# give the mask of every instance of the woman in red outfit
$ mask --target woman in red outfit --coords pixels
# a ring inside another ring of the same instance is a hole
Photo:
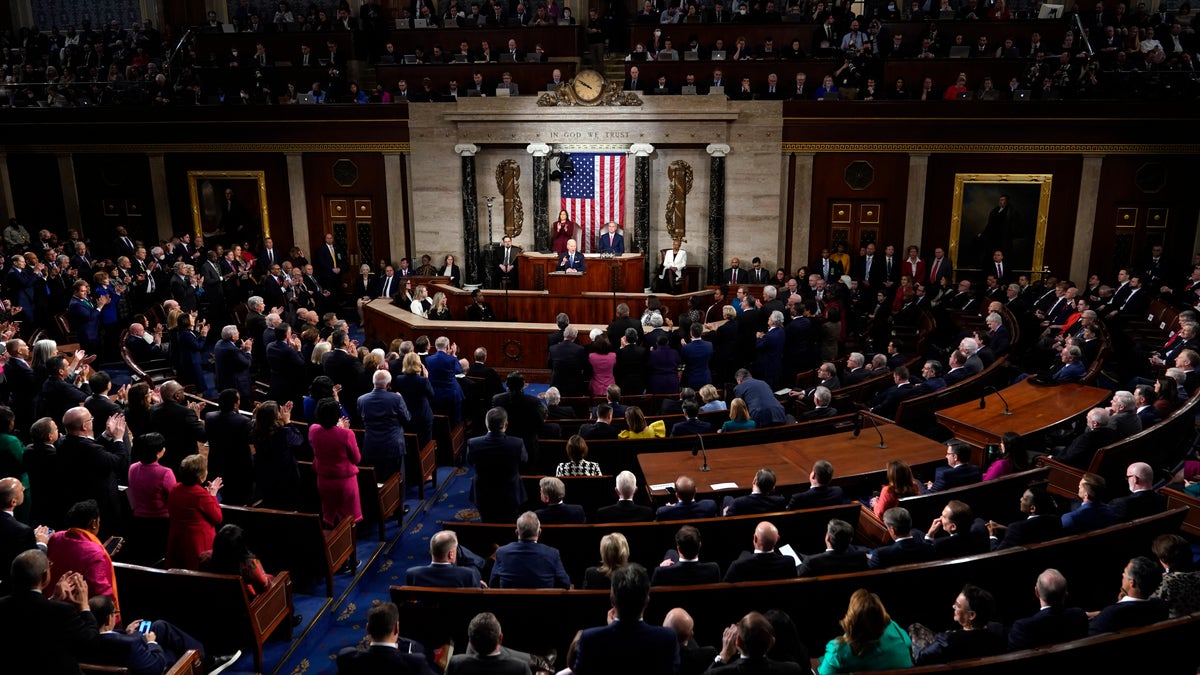
[[[551,249],[560,257],[567,252],[567,241],[574,237],[575,230],[579,227],[578,224],[571,220],[566,210],[560,210],[559,218],[552,225],[552,236]]]
[[[220,476],[206,486],[207,470],[207,460],[203,455],[195,454],[183,459],[177,476],[178,484],[172,489],[168,498],[169,528],[166,561],[168,568],[198,570],[202,553],[211,550],[217,527],[222,521],[222,515],[216,496],[223,483]]]
[[[347,516],[352,516],[355,522],[360,522],[362,518],[357,480],[358,466],[361,456],[354,433],[349,428],[349,420],[342,415],[340,403],[331,398],[324,398],[316,405],[316,424],[309,427],[309,440],[314,456],[313,466],[317,477],[317,486],[321,502],[323,520],[327,526],[333,527]]]

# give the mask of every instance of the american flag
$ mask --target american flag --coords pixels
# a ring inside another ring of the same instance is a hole
[[[598,154],[572,153],[570,156],[574,166],[573,174],[564,174],[561,186],[561,209],[566,210],[571,220],[579,224],[583,233],[579,238],[579,251],[590,252],[596,250],[599,237],[608,221],[615,221],[623,231],[626,158],[625,154]]]

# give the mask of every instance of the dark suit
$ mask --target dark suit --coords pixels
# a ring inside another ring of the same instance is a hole
[[[684,503],[680,502],[663,506],[657,509],[655,519],[659,521],[709,518],[717,516],[717,505],[712,499],[703,499]]]
[[[1112,500],[1110,504],[1112,509],[1118,520],[1127,521],[1154,515],[1166,510],[1167,502],[1166,497],[1153,490],[1142,490]]]
[[[615,380],[624,395],[640,395],[646,390],[647,382],[647,351],[645,347],[635,344],[625,346],[618,350],[614,373]]]
[[[918,394],[917,388],[913,384],[906,382],[891,387],[874,397],[870,402],[871,412],[890,419],[894,419],[901,402]]]
[[[90,611],[81,611],[73,605],[48,599],[44,594],[31,591],[21,591],[0,599],[0,634],[7,645],[20,647],[6,650],[5,671],[16,673],[37,673],[49,675],[79,674],[79,656],[98,634],[96,620]]]
[[[650,625],[641,620],[619,619],[605,626],[586,629],[581,633],[572,669],[577,675],[592,675],[616,673],[649,674],[676,673],[679,663],[678,641],[673,630],[663,627]],[[636,655],[636,662],[630,660],[631,655]]]
[[[430,667],[424,654],[420,652],[409,652],[402,649],[408,645],[403,643],[400,649],[385,645],[375,644],[361,651],[356,647],[348,647],[339,652],[337,658],[338,675],[381,675],[385,673],[399,675],[433,675],[434,671]]]
[[[265,350],[269,379],[268,399],[282,403],[290,400],[294,402],[301,401],[307,384],[306,379],[308,365],[302,354],[285,342],[274,341]]]
[[[1168,618],[1168,609],[1166,604],[1161,598],[1151,598],[1143,601],[1128,601],[1115,603],[1106,607],[1095,617],[1091,620],[1088,629],[1088,635],[1095,635],[1107,632],[1148,625]]]
[[[565,253],[559,257],[559,262],[557,268],[558,271],[564,271],[570,269],[576,270],[581,273],[586,272],[587,265],[584,257],[582,253],[577,251],[575,254]]]
[[[710,433],[713,432],[712,424],[706,421],[692,418],[673,424],[669,436],[685,436]]]
[[[979,467],[968,463],[964,463],[954,467],[946,466],[936,470],[933,485],[928,491],[935,492],[978,482],[982,480],[982,472]]]
[[[1050,514],[1039,516],[1034,516],[1011,523],[1005,529],[1002,536],[992,540],[991,546],[992,550],[1000,550],[1016,546],[1020,546],[1052,540],[1062,536],[1062,523],[1058,516]]]
[[[331,255],[328,245],[323,242],[313,247],[313,262],[315,274],[323,286],[332,290],[339,287],[340,273],[334,273],[333,268],[345,271],[345,251],[339,246],[334,243],[334,253]]]
[[[1008,649],[1013,651],[1068,642],[1086,637],[1088,633],[1088,621],[1086,613],[1078,607],[1043,607],[1033,616],[1016,620],[1011,626],[1008,636]]]
[[[730,565],[722,581],[733,583],[744,581],[760,581],[793,578],[797,575],[796,565],[794,559],[776,551],[761,553],[745,551]]]
[[[100,310],[91,301],[72,296],[69,302],[67,315],[71,328],[77,335],[82,347],[90,351],[95,351],[98,346],[100,319]]]
[[[843,488],[836,486],[812,486],[808,490],[796,493],[792,496],[787,505],[788,510],[804,509],[841,504],[845,502]]]
[[[9,513],[4,512],[0,514],[0,583],[8,583],[12,561],[20,554],[37,546],[36,537],[33,528],[19,521]]]
[[[890,544],[872,550],[868,556],[868,567],[872,569],[888,567],[932,560],[936,555],[935,550],[923,539],[923,535],[915,531],[913,536],[897,540]]]
[[[433,563],[426,566],[411,567],[406,571],[405,584],[411,586],[450,588],[479,588],[481,580],[479,570],[472,566],[459,566],[447,563]]]
[[[106,533],[119,530],[122,499],[117,485],[128,478],[129,450],[122,441],[103,438],[94,441],[83,436],[67,435],[61,437],[57,444],[58,473],[61,493],[76,501],[95,499],[100,507],[101,525]]]
[[[208,473],[210,478],[222,477],[224,485],[221,492],[222,502],[237,505],[244,505],[252,502],[254,481],[254,458],[249,443],[252,420],[236,411],[215,411],[206,414],[204,429],[209,440]]]
[[[971,373],[964,366],[950,370],[943,378],[943,380],[947,386],[955,384],[970,377]]]
[[[530,671],[530,659],[527,653],[520,652],[504,647],[500,647],[500,652],[494,655],[479,655],[469,645],[466,653],[453,656],[446,670],[446,675],[528,675]]]
[[[803,557],[801,565],[798,569],[798,576],[816,576],[830,574],[838,574],[864,571],[868,569],[867,549],[851,544],[846,550],[841,552],[829,550],[818,554]]]
[[[609,234],[607,231],[599,236],[599,253],[610,253],[618,255],[625,253],[623,235],[619,233]]]
[[[773,389],[779,386],[782,373],[783,350],[786,337],[784,329],[780,326],[768,330],[762,338],[758,338],[756,342],[755,373],[756,377],[764,381]]]
[[[354,356],[343,350],[333,349],[324,356],[322,363],[322,367],[324,374],[332,379],[335,384],[340,384],[344,387],[339,399],[349,401],[356,401],[358,396],[362,394],[360,382],[364,368],[362,362]]]
[[[722,277],[722,283],[726,285],[733,286],[747,283],[748,277],[747,270],[740,268],[731,268],[724,270]]]
[[[586,516],[582,506],[572,504],[561,503],[549,505],[534,512],[542,524],[586,524]]]
[[[598,423],[583,424],[580,428],[579,433],[582,438],[586,440],[609,440],[619,438],[619,432],[613,425],[604,423],[596,422]]]
[[[473,489],[475,502],[483,522],[512,522],[516,517],[518,509],[526,500],[526,495],[520,474],[520,464],[529,460],[521,438],[507,436],[502,433],[490,432],[483,436],[468,440],[467,461],[475,467],[476,475]]]
[[[660,566],[655,568],[652,573],[652,586],[676,586],[718,583],[722,580],[718,564],[714,562],[695,562],[678,561],[671,565],[664,567]]]
[[[799,675],[811,672],[810,668],[791,661],[777,661],[764,656],[752,658],[742,656],[728,664],[713,667],[707,672],[713,675]]]
[[[549,588],[568,588],[571,582],[562,564],[560,555],[557,549],[532,541],[517,541],[502,546],[495,552],[495,563],[489,583],[490,588],[524,588],[528,589]]]
[[[563,396],[579,396],[585,393],[584,386],[588,361],[586,348],[573,341],[563,340],[549,349],[549,366],[552,370],[551,385],[557,387]]]
[[[744,399],[758,428],[783,424],[786,420],[786,414],[781,404],[776,400],[772,391],[768,385],[760,380],[747,379],[737,385],[734,390],[735,396]]]
[[[182,459],[197,452],[197,441],[206,440],[206,430],[195,412],[183,405],[173,401],[165,401],[152,407],[149,413],[149,422],[150,430],[163,434],[166,441],[166,452],[160,463],[173,470],[178,469]]]
[[[1074,439],[1062,453],[1055,453],[1054,458],[1070,466],[1082,469],[1088,468],[1096,451],[1118,440],[1116,432],[1107,426],[1101,426],[1093,429],[1089,429]]]
[[[1141,422],[1142,428],[1144,429],[1158,422],[1161,418],[1157,409],[1154,405],[1148,405],[1136,413]]]
[[[1109,505],[1098,502],[1083,502],[1071,512],[1063,514],[1061,518],[1064,533],[1071,534],[1077,534],[1107,527],[1117,522],[1117,517]]]
[[[735,498],[726,498],[725,506],[727,509],[724,514],[728,516],[768,513],[783,511],[785,507],[785,500],[783,496],[758,493],[753,493]]]
[[[214,368],[216,376],[216,386],[219,391],[232,388],[239,392],[243,401],[248,402],[252,401],[250,372],[251,354],[233,342],[228,340],[219,340],[214,349]]]
[[[938,559],[955,558],[989,552],[990,545],[986,537],[974,531],[970,531],[965,533],[935,538],[931,547],[934,552],[934,558]]]

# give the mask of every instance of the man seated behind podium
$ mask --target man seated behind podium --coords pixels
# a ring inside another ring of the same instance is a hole
[[[560,258],[557,268],[558,271],[571,271],[579,273],[586,273],[586,262],[582,253],[577,252],[577,242],[573,239],[569,239],[567,243],[567,251]]]
[[[608,253],[614,255],[620,255],[625,253],[623,235],[617,232],[618,224],[614,221],[609,221],[606,226],[606,232],[600,236],[599,249],[599,253]]]

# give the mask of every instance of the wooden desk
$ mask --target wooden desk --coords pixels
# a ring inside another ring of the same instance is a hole
[[[986,396],[987,408],[980,409],[978,401],[973,400],[935,413],[937,420],[944,425],[959,439],[977,448],[999,444],[1000,435],[1010,430],[1025,435],[1041,433],[1085,413],[1111,397],[1111,392],[1100,388],[1076,384],[1064,384],[1056,386],[1040,386],[1025,380],[1000,391],[1011,409],[1012,415],[1004,415],[1005,405],[994,393]]]
[[[577,295],[586,292],[613,293],[614,268],[616,268],[616,293],[640,292],[644,287],[643,275],[644,255],[636,253],[628,253],[612,258],[605,258],[595,254],[583,254],[588,268],[579,278],[570,278],[570,274],[556,275],[558,256],[552,253],[521,253],[518,263],[518,281],[521,289],[542,291],[547,290],[553,294]]]
[[[873,429],[865,428],[857,439],[850,433],[843,432],[814,438],[708,451],[709,472],[701,472],[702,456],[693,457],[690,451],[639,454],[638,459],[651,499],[667,495],[665,490],[650,491],[649,485],[672,483],[679,475],[686,474],[696,481],[698,494],[713,495],[710,485],[731,482],[748,490],[758,469],[768,467],[775,471],[777,478],[776,491],[783,491],[808,483],[813,464],[823,458],[834,465],[836,478],[842,480],[861,474],[880,472],[890,460],[899,459],[912,466],[938,460],[944,456],[945,446],[930,439],[892,424],[880,424],[887,448],[879,449],[879,437]]]

